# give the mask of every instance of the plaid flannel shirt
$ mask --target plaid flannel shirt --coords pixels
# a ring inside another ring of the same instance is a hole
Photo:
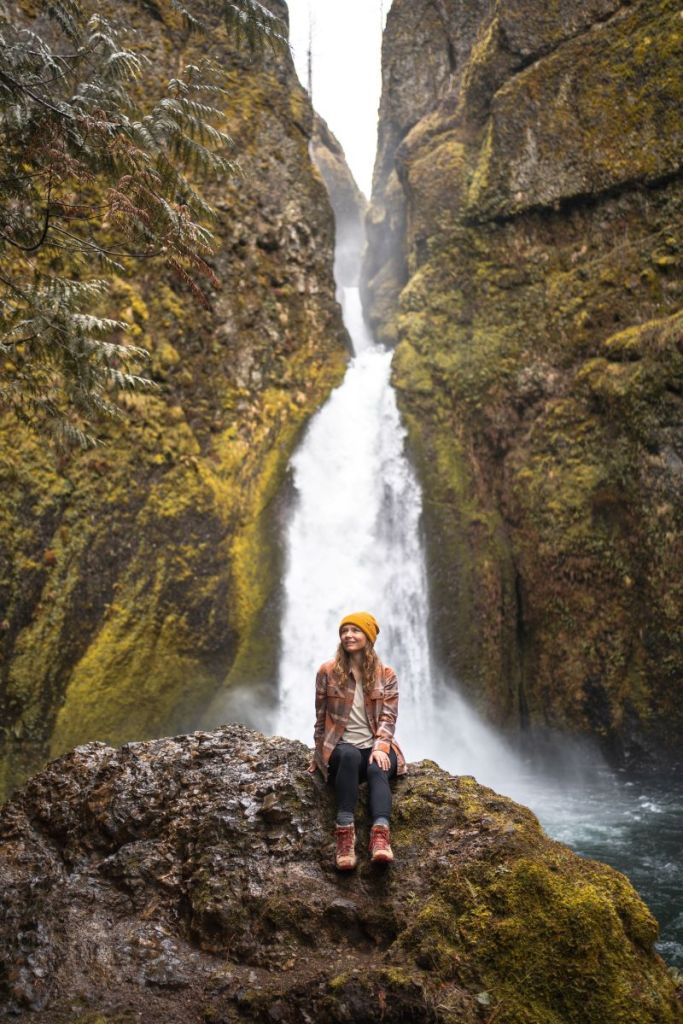
[[[316,675],[314,746],[314,759],[324,778],[327,779],[329,759],[334,748],[344,733],[353,703],[355,685],[344,687],[339,686],[332,672],[335,661],[331,660],[322,664]],[[392,668],[379,663],[373,688],[365,696],[365,707],[370,727],[374,737],[373,750],[379,750],[388,754],[392,746],[397,756],[397,775],[403,775],[408,771],[403,753],[393,737],[398,710],[398,683],[396,674]]]

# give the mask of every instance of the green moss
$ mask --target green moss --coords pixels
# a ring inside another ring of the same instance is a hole
[[[680,629],[671,613],[682,594],[670,568],[671,545],[680,535],[680,501],[675,488],[677,400],[681,385],[680,328],[680,241],[674,227],[681,214],[680,186],[676,181],[541,213],[529,212],[498,223],[474,223],[453,199],[494,137],[444,118],[443,137],[433,123],[406,157],[405,176],[427,174],[430,152],[444,142],[463,143],[462,180],[454,184],[436,164],[425,199],[417,188],[407,191],[411,276],[401,295],[393,378],[423,486],[435,639],[439,658],[491,718],[502,724],[550,726],[598,734],[618,755],[634,720],[661,746],[675,747],[683,720],[670,699],[676,672],[681,672]],[[453,216],[440,217],[438,200]]]
[[[86,738],[113,743],[158,734],[160,730],[181,731],[190,728],[226,679],[226,666],[232,665],[229,679],[249,682],[273,680],[272,649],[262,643],[261,616],[277,584],[277,538],[267,514],[279,486],[307,407],[293,403],[287,392],[264,391],[259,426],[247,445],[226,436],[215,446],[219,464],[191,463],[166,473],[161,484],[153,488],[137,520],[141,541],[126,573],[117,581],[116,600],[108,608],[102,626],[71,674],[64,702],[58,714],[50,743],[50,756],[56,756]],[[344,371],[343,353],[315,378],[323,395]],[[231,629],[240,638],[235,651],[227,652]],[[43,651],[46,645],[28,637],[32,650]]]
[[[503,697],[500,692],[500,676],[515,677],[516,668],[504,654],[514,642],[515,573],[501,515],[494,498],[484,490],[473,441],[463,429],[463,418],[486,419],[514,378],[520,355],[520,338],[516,331],[487,324],[474,333],[467,323],[467,298],[461,286],[459,270],[441,253],[415,273],[402,295],[400,324],[402,340],[395,354],[392,377],[410,437],[410,449],[425,489],[424,507],[435,637],[453,637],[455,621],[458,642],[440,644],[439,657],[456,676],[469,682],[476,703],[500,721],[515,713],[517,698],[513,683]],[[487,607],[493,605],[502,610],[506,621],[482,629]]]
[[[660,960],[651,953],[658,925],[627,880],[609,867],[584,860],[544,836],[534,816],[487,791],[470,779],[457,779],[457,801],[451,802],[442,824],[454,838],[449,869],[434,885],[392,950],[392,958],[411,958],[425,973],[425,987],[448,1020],[471,1020],[465,1011],[484,1005],[508,1024],[587,1024],[596,1021],[606,1024],[678,1022],[681,1018],[673,984],[667,983]],[[411,785],[410,801],[397,801],[402,820],[396,823],[396,842],[406,848],[419,843],[421,805],[437,805],[441,791],[438,771],[428,771]]]
[[[131,1010],[127,1012],[119,1013],[92,1011],[85,1012],[85,1013],[77,1011],[67,1017],[61,1016],[55,1020],[55,1024],[132,1024],[140,1018],[136,1012]]]
[[[264,415],[257,441],[260,460],[257,474],[243,496],[240,526],[235,533],[230,553],[236,616],[241,641],[225,685],[262,683],[272,684],[277,668],[279,633],[279,610],[276,605],[277,590],[282,570],[282,555],[275,517],[275,501],[281,486],[289,459],[306,419],[309,407],[298,404],[287,394],[273,390],[264,394]],[[340,350],[333,359],[315,369],[308,358],[301,372],[307,373],[308,402],[319,402],[342,380],[346,364],[345,354]],[[246,451],[240,472],[243,480],[250,478],[251,460]]]
[[[211,39],[214,55],[228,68],[230,84],[224,125],[239,145],[241,177],[207,185],[218,210],[214,267],[224,287],[210,296],[210,309],[200,309],[179,282],[149,263],[113,278],[110,298],[116,314],[129,322],[135,342],[150,350],[150,372],[161,385],[157,393],[124,398],[127,422],[102,424],[104,446],[90,453],[74,453],[57,464],[48,451],[14,423],[3,421],[0,430],[13,438],[0,465],[0,596],[8,618],[0,624],[4,739],[0,770],[6,793],[51,755],[94,737],[115,743],[195,727],[216,692],[236,678],[273,682],[276,629],[269,627],[270,646],[261,643],[279,581],[278,546],[272,516],[285,468],[301,426],[343,376],[345,360],[344,334],[332,285],[332,217],[320,182],[311,166],[302,121],[307,101],[293,75],[255,60],[236,70],[234,52],[220,29]],[[141,90],[154,90],[177,71],[177,17],[164,2],[160,22],[138,5],[129,13],[151,63]],[[183,61],[198,56],[190,40]]]
[[[146,519],[155,521],[152,531],[178,530],[185,533],[184,542],[159,557],[152,544],[142,544],[126,575],[119,581],[115,602],[108,607],[102,627],[71,674],[64,702],[57,716],[50,744],[50,756],[56,756],[87,738],[117,744],[136,736],[154,735],[162,728],[179,731],[191,721],[196,707],[204,703],[216,684],[216,675],[209,670],[202,641],[184,609],[206,608],[208,616],[221,594],[221,572],[212,576],[196,575],[197,567],[210,553],[187,532],[186,516],[190,507],[195,515],[208,500],[196,483],[194,470],[167,476],[160,492],[153,492],[138,524],[144,529]],[[220,561],[220,546],[211,553]],[[171,592],[182,598],[171,603]]]
[[[498,91],[492,103],[486,141],[480,152],[479,165],[470,187],[467,210],[472,217],[508,215],[539,205],[551,205],[560,199],[637,180],[656,181],[679,167],[683,101],[681,78],[674,70],[683,56],[683,36],[678,7],[674,2],[663,2],[654,13],[649,7],[637,7],[597,32],[580,35],[513,77]]]
[[[462,206],[466,163],[467,149],[454,133],[445,133],[432,138],[432,126],[428,118],[424,118],[411,135],[409,143],[416,148],[415,158],[410,162],[407,184],[409,190],[420,195],[420,218],[414,221],[411,226],[413,237],[419,240],[436,222],[441,232],[447,233]],[[449,204],[443,203],[446,195]],[[447,187],[444,193],[444,183]]]
[[[570,861],[559,852],[556,861],[547,864],[521,858],[496,877],[495,868],[484,867],[463,877],[456,872],[442,888],[440,913],[420,926],[430,928],[436,924],[439,934],[448,936],[452,956],[458,952],[475,957],[481,971],[480,982],[506,1009],[507,1021],[545,1021],[622,1020],[628,1011],[632,1020],[676,1021],[677,1013],[674,1001],[664,993],[656,994],[656,983],[645,995],[632,991],[627,964],[633,962],[633,974],[640,976],[644,962],[639,949],[649,949],[656,936],[656,923],[626,881],[615,877],[609,896],[588,872],[570,870]],[[635,936],[627,933],[630,942],[624,943],[624,921],[631,923],[636,920]]]

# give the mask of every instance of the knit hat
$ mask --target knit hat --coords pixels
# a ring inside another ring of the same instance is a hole
[[[371,643],[374,644],[376,638],[380,631],[379,625],[373,615],[367,612],[360,611],[352,613],[344,617],[341,621],[339,627],[340,633],[343,626],[347,624],[354,625],[361,629]]]

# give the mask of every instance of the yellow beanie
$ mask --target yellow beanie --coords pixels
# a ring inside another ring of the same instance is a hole
[[[361,629],[373,645],[380,630],[379,625],[373,615],[367,612],[361,612],[350,613],[341,620],[339,627],[340,633],[342,627],[347,624],[354,625]]]

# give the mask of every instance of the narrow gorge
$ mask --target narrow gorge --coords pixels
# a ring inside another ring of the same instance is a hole
[[[237,44],[217,19],[208,44],[187,34],[175,0],[104,0],[102,15],[125,18],[147,62],[138,89],[148,91],[209,51],[226,75],[222,126],[235,141],[239,172],[206,188],[217,213],[216,287],[202,309],[182,282],[148,264],[113,278],[111,295],[136,342],[149,350],[156,391],[128,395],[123,419],[105,421],[97,448],[55,452],[25,424],[0,411],[0,801],[0,1017],[32,1024],[404,1024],[683,1024],[683,867],[680,862],[683,644],[683,238],[683,17],[671,1],[393,0],[383,14],[382,89],[372,194],[367,200],[354,181],[334,124],[315,112],[290,51]],[[334,653],[339,617],[362,605],[380,619],[379,654],[398,669],[401,697],[397,734],[411,763],[408,777],[393,783],[395,864],[385,873],[364,862],[352,877],[332,870],[332,792],[308,772],[316,666]],[[29,31],[43,27],[40,3],[17,0],[10,13]],[[267,10],[288,21],[284,0],[265,0]]]

